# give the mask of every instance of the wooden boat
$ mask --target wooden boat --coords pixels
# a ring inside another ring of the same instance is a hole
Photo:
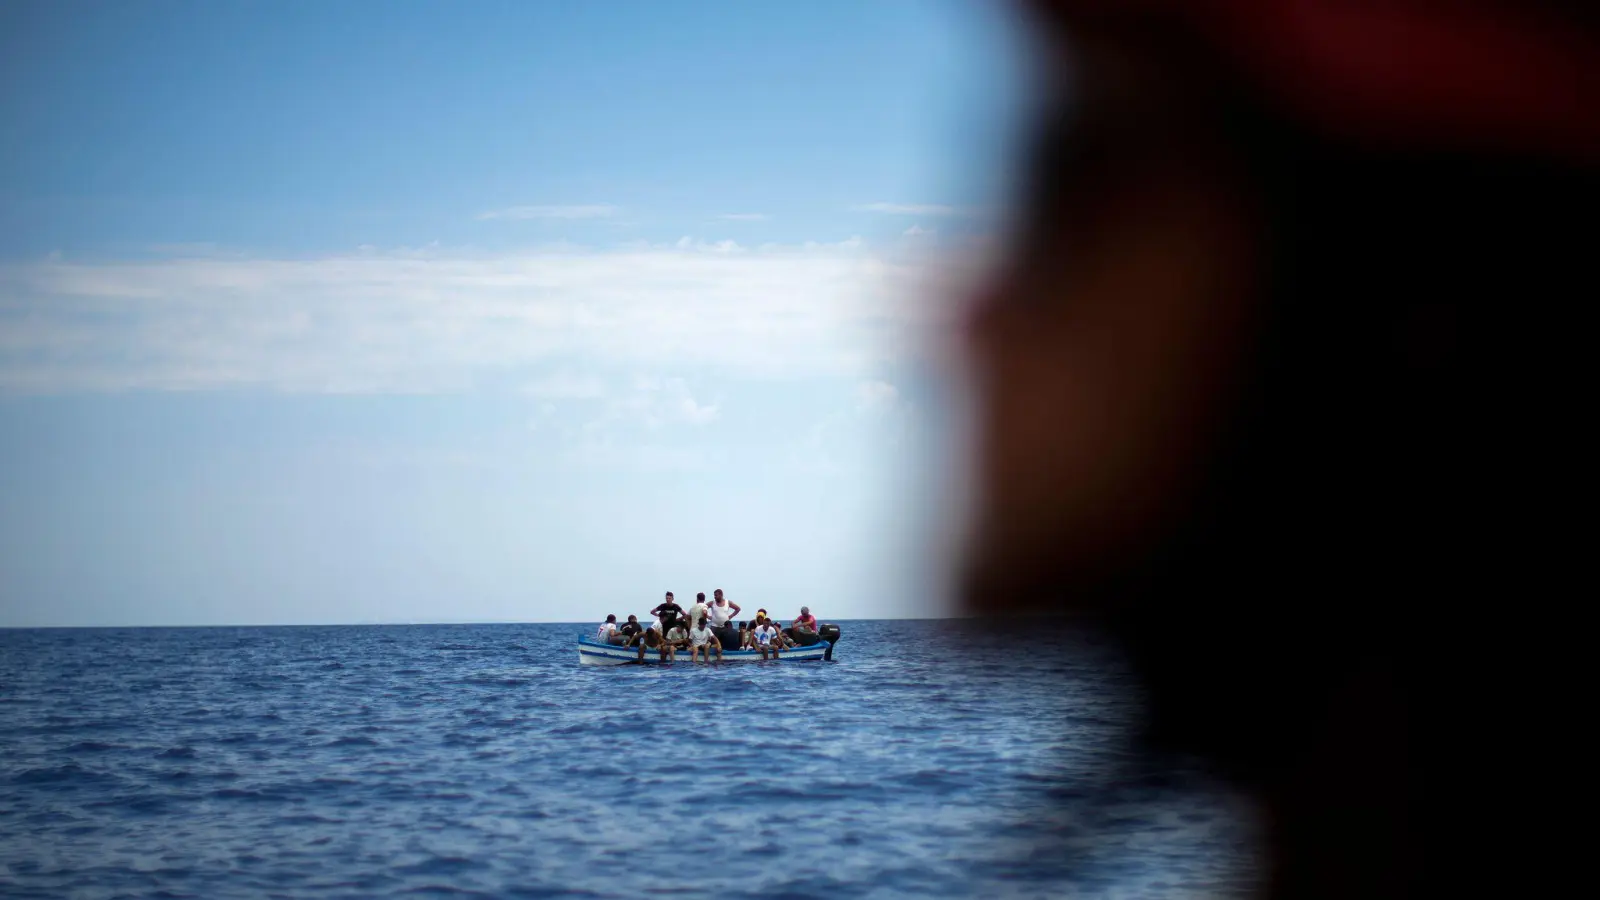
[[[601,643],[586,635],[580,635],[578,642],[579,663],[585,665],[616,665],[637,664],[641,662],[637,648]],[[839,638],[838,625],[823,624],[820,631],[821,638],[812,635],[816,643],[785,649],[775,659],[784,662],[803,661],[832,661],[833,649]],[[760,650],[723,650],[722,662],[737,662],[762,661]],[[659,652],[647,649],[642,662],[646,664],[662,664]],[[689,650],[679,650],[676,659],[680,663],[689,663]],[[715,650],[711,659],[716,660]]]

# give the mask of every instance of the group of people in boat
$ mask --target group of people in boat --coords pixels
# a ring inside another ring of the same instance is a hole
[[[674,661],[678,652],[688,650],[692,661],[722,660],[723,649],[759,651],[763,660],[778,659],[785,649],[812,644],[820,626],[808,607],[803,606],[787,631],[779,621],[770,618],[765,609],[758,609],[753,619],[734,622],[742,607],[726,598],[722,589],[716,589],[709,604],[703,592],[697,594],[695,602],[687,609],[677,603],[671,591],[666,592],[663,602],[649,612],[656,619],[648,627],[641,625],[636,615],[627,615],[627,622],[619,623],[615,614],[609,614],[597,629],[596,640],[601,643],[636,648],[641,662],[647,652],[656,652],[665,663]]]

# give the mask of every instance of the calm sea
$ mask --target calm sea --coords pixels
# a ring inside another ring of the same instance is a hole
[[[574,640],[591,625],[509,625],[53,630],[0,630],[0,894],[9,897],[372,897],[377,896],[632,897],[647,893],[764,897],[1233,896],[1252,882],[1255,845],[1242,807],[1196,776],[1146,770],[1125,744],[1138,705],[1116,657],[1083,637],[1038,635],[1001,644],[952,621],[847,621],[835,662],[603,668],[578,666]]]

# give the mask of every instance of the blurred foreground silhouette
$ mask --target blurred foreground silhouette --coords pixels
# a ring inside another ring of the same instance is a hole
[[[967,610],[987,616],[1076,615],[1117,638],[1149,691],[1148,750],[1197,756],[1259,801],[1268,834],[1268,896],[1378,897],[1441,892],[1452,878],[1472,883],[1492,858],[1515,857],[1506,824],[1483,810],[1535,777],[1485,749],[1492,729],[1519,741],[1517,675],[1501,651],[1538,646],[1514,627],[1523,604],[1549,602],[1539,577],[1561,552],[1538,505],[1573,487],[1575,318],[1594,292],[1592,223],[1600,148],[1600,44],[1592,17],[1537,3],[1050,2],[1022,3],[1047,84],[1006,254],[965,325],[978,402],[975,529],[962,589]],[[1498,726],[1481,726],[1490,696]]]

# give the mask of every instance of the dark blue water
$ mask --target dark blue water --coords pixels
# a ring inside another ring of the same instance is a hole
[[[836,662],[602,668],[577,665],[575,625],[521,625],[0,631],[0,895],[19,897],[637,896],[646,892],[763,897],[1036,896],[1230,896],[1252,883],[1253,844],[1239,807],[1198,779],[1145,772],[1125,743],[1137,706],[1114,656],[1075,638],[1068,653],[1028,652],[982,639],[955,622],[847,622]]]

